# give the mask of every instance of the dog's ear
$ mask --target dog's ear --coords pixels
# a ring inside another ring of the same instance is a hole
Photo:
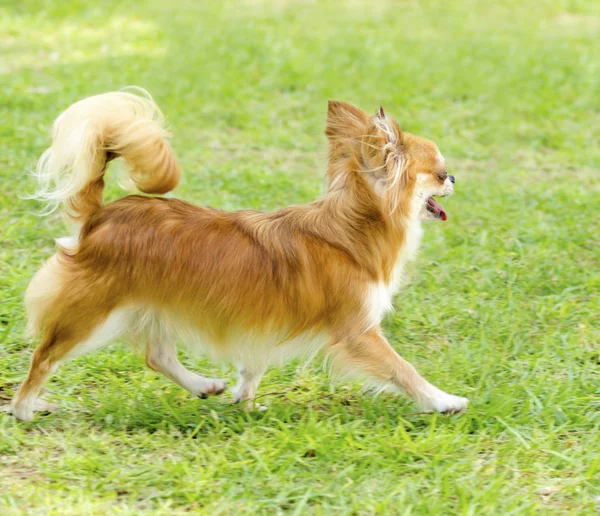
[[[404,136],[402,130],[395,120],[387,116],[382,105],[380,107],[372,118],[372,125],[371,123],[369,134],[374,135],[372,134],[383,133],[387,138],[388,143],[392,144],[398,147],[404,145]]]
[[[349,143],[358,140],[365,134],[365,130],[370,118],[368,114],[363,111],[359,108],[349,103],[341,101],[329,100],[328,105],[327,120],[325,133],[330,141],[339,140],[348,140]]]
[[[400,194],[407,183],[408,159],[404,145],[404,135],[400,127],[392,118],[387,116],[384,110],[381,106],[367,124],[365,137],[363,137],[361,151],[363,167],[363,173],[373,190],[384,202],[384,212],[393,213],[397,208]]]
[[[386,115],[383,107],[380,107],[373,116],[369,118],[362,141],[362,145],[361,152],[365,169],[372,171],[377,175],[383,174],[383,164],[387,162],[390,155],[395,156],[403,155],[403,150],[404,136],[398,124],[390,117]]]

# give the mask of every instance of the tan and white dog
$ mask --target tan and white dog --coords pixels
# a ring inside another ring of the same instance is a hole
[[[329,141],[328,188],[324,198],[311,204],[288,207],[275,212],[241,211],[231,213],[174,199],[133,195],[104,206],[102,199],[106,164],[120,156],[127,162],[131,179],[143,193],[165,193],[176,187],[181,174],[163,128],[161,112],[149,96],[118,91],[87,98],[69,107],[55,122],[52,146],[42,155],[37,168],[38,198],[64,206],[69,217],[80,224],[78,237],[58,239],[59,249],[32,279],[25,296],[30,330],[41,337],[25,380],[11,404],[12,413],[20,420],[31,421],[35,410],[47,410],[49,405],[38,398],[43,384],[60,363],[121,338],[144,348],[147,365],[201,398],[226,391],[226,381],[198,376],[177,361],[177,341],[216,358],[232,361],[240,366],[240,381],[233,391],[236,401],[251,401],[267,367],[299,355],[313,355],[322,349],[331,359],[334,367],[369,377],[381,388],[393,388],[413,398],[423,410],[453,413],[465,410],[468,401],[435,388],[391,348],[379,325],[400,285],[406,264],[415,257],[421,236],[421,219],[447,219],[444,210],[432,197],[451,195],[455,178],[447,174],[444,159],[433,142],[405,132],[381,109],[372,117],[351,104],[329,101],[326,132]]]

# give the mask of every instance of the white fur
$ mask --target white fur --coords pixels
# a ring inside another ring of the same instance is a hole
[[[68,236],[64,237],[60,237],[55,239],[55,242],[59,245],[64,248],[74,248],[78,243],[78,237],[76,236]]]
[[[130,328],[125,338],[133,344],[144,344],[149,341],[180,342],[192,353],[197,356],[206,355],[215,360],[233,362],[248,370],[261,371],[272,365],[280,365],[292,358],[301,356],[307,361],[311,360],[327,342],[327,335],[316,332],[308,332],[288,340],[282,331],[267,331],[259,332],[253,329],[231,328],[221,341],[215,343],[205,330],[171,313],[140,306],[130,321]]]
[[[368,296],[369,318],[370,326],[379,324],[386,313],[393,309],[392,299],[401,287],[406,267],[408,263],[414,260],[418,251],[423,233],[419,217],[412,217],[406,226],[405,241],[393,270],[390,283],[376,282],[370,288]]]
[[[437,188],[431,184],[431,180],[428,174],[418,173],[416,177],[415,188],[413,196],[413,202],[412,209],[419,209],[425,203],[427,199],[433,195],[439,195],[438,188]]]
[[[240,371],[240,375],[239,380],[232,392],[235,401],[238,402],[249,400],[253,400],[265,370],[251,370],[247,368],[242,368]]]
[[[421,212],[423,202],[420,196],[415,196],[413,199],[409,218],[405,226],[405,240],[394,269],[392,280],[390,287],[391,295],[395,295],[401,286],[407,264],[415,260],[420,246],[423,234],[423,230],[421,225],[420,210]]]
[[[439,150],[437,152],[437,162],[440,167],[445,168],[445,159]]]
[[[78,235],[74,236],[70,236],[60,237],[55,239],[56,244],[62,248],[69,253],[74,253],[76,250],[79,243],[79,239]]]
[[[417,398],[417,402],[421,410],[428,412],[451,413],[458,413],[464,411],[467,407],[469,402],[467,398],[457,396],[449,394],[434,386],[428,383],[427,389],[423,392],[419,393]]]
[[[34,412],[53,412],[58,410],[58,406],[41,399],[31,396],[27,398],[24,398],[19,405],[12,404],[2,408],[3,412],[11,413],[18,419],[22,421],[28,422],[32,420],[34,416]]]
[[[454,192],[454,183],[452,183],[452,182],[449,177],[445,179],[442,191],[442,193],[438,195],[442,196],[449,196],[453,194]]]
[[[281,333],[262,333],[250,330],[232,329],[222,342],[213,342],[208,334],[200,328],[172,314],[158,311],[149,307],[128,307],[114,310],[103,323],[97,327],[85,341],[77,345],[64,359],[71,359],[96,350],[121,337],[137,347],[145,348],[151,341],[156,343],[155,349],[173,342],[180,342],[195,355],[206,355],[217,360],[225,360],[240,364],[253,370],[260,370],[272,365],[280,365],[289,359],[301,355],[313,357],[325,343],[327,336],[319,333],[305,333],[287,341]],[[157,351],[152,357],[159,362],[168,362],[170,357]]]
[[[195,396],[205,397],[209,394],[218,394],[224,391],[227,383],[223,380],[206,378],[192,372],[185,368],[177,359],[177,349],[174,342],[150,342],[147,347],[146,362],[153,369],[161,373]]]
[[[392,309],[392,294],[390,290],[390,286],[382,282],[376,282],[370,288],[367,297],[367,308],[368,312],[367,317],[367,327],[372,327],[380,323],[384,315]]]
[[[119,309],[110,313],[107,319],[95,329],[89,337],[83,342],[74,347],[69,353],[65,355],[64,359],[69,360],[90,352],[100,349],[101,347],[114,341],[120,337],[126,332],[132,317],[132,311],[127,309]]]

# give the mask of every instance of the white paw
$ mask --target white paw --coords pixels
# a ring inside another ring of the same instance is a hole
[[[214,379],[200,378],[194,388],[192,393],[200,398],[205,399],[210,395],[220,395],[226,390],[227,386],[227,381],[219,379]]]
[[[19,420],[25,422],[29,422],[33,420],[34,415],[34,411],[28,407],[18,406],[14,406],[11,411],[14,417]]]
[[[246,399],[240,400],[234,402],[240,406],[243,411],[248,412],[263,412],[268,410],[268,407],[260,404],[254,401],[254,399]]]
[[[422,398],[419,403],[422,410],[428,412],[437,412],[445,414],[457,414],[465,411],[470,401],[466,398],[449,394],[434,387],[435,390]]]
[[[244,384],[240,385],[238,384],[230,391],[234,399],[234,403],[239,403],[243,401],[250,400],[254,397],[249,388]]]
[[[56,411],[59,407],[57,405],[49,403],[41,399],[37,399],[32,403],[28,400],[24,400],[17,404],[16,403],[2,407],[2,411],[10,413],[15,417],[21,421],[28,422],[32,421],[34,417],[34,412],[47,412],[51,413]]]
[[[1,411],[8,414],[12,415],[19,420],[22,421],[28,422],[32,420],[34,416],[33,410],[29,407],[23,406],[13,406],[12,404],[9,404],[2,406]]]

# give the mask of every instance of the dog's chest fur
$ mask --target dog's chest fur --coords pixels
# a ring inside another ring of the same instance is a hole
[[[415,259],[421,240],[423,231],[421,227],[421,220],[417,217],[412,217],[407,224],[406,229],[405,239],[399,254],[389,282],[380,281],[371,285],[368,292],[368,316],[370,325],[374,325],[379,324],[383,316],[392,309],[392,303],[393,297],[398,291],[402,284],[404,278],[404,274],[407,264]]]

